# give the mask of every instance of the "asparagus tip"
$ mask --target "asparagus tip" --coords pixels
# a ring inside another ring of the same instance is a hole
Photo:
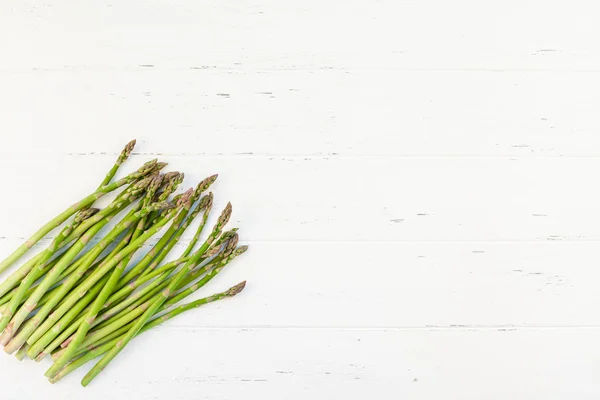
[[[239,235],[235,232],[230,239],[228,241],[225,246],[224,251],[224,257],[228,257],[229,256],[233,253],[236,248],[239,241]]]
[[[79,223],[91,217],[100,211],[98,208],[89,208],[77,214],[75,218],[75,222]]]
[[[157,162],[155,166],[155,171],[159,171],[165,168],[168,164],[169,163],[163,162]]]
[[[180,207],[182,207],[191,201],[192,197],[192,196],[194,192],[192,188],[190,188],[180,196],[177,202],[177,206]]]
[[[206,178],[198,184],[195,194],[198,196],[203,192],[207,190],[216,180],[218,178],[218,174],[214,174]]]
[[[248,250],[249,246],[248,245],[244,245],[239,247],[235,250],[236,255],[238,256],[244,253]]]
[[[133,188],[135,190],[143,190],[147,189],[154,179],[155,178],[155,174],[148,176],[140,180],[136,183],[135,184]]]
[[[148,188],[154,192],[159,189],[162,184],[164,177],[165,176],[157,172],[153,175],[153,179],[150,183]]]
[[[198,203],[198,207],[200,210],[204,209],[208,209],[212,206],[213,196],[212,192],[209,193],[201,198],[199,204]]]
[[[145,174],[146,174],[152,171],[155,167],[158,162],[158,159],[155,159],[151,160],[142,165],[143,166],[139,168],[138,173]]]
[[[131,154],[136,144],[136,139],[133,139],[126,145],[122,153],[123,159],[124,160],[128,158]]]
[[[246,286],[247,281],[244,281],[236,285],[231,288],[226,292],[227,296],[233,297],[234,296],[238,294],[244,290]]]
[[[153,209],[153,211],[166,210],[172,209],[176,207],[177,206],[173,203],[169,201],[163,201],[161,202],[155,203],[149,207]]]
[[[221,227],[227,224],[231,216],[232,210],[232,206],[230,202],[228,202],[225,208],[219,218],[217,224]]]

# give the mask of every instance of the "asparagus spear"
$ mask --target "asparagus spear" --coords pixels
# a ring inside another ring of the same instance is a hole
[[[104,356],[86,377],[82,383],[85,386],[107,366],[110,361],[116,357],[127,343],[133,339],[144,325],[156,312],[161,307],[171,294],[178,286],[185,276],[187,272],[194,264],[193,260],[187,263],[188,268],[182,268],[177,274],[167,289],[158,295],[142,316],[140,316],[132,327],[117,344],[117,345]],[[229,202],[219,218],[211,234],[200,249],[200,254],[204,253],[209,245],[216,239],[231,216],[232,207]],[[54,364],[46,373],[47,378],[52,378],[64,367],[75,352],[76,352],[78,343],[73,341],[68,348],[74,347],[72,351],[66,353],[58,360]]]
[[[75,203],[47,223],[35,233],[24,243],[20,246],[10,255],[0,263],[0,273],[7,269],[20,258],[48,233],[68,219],[71,215],[88,206],[106,194],[111,192],[148,174],[163,168],[166,164],[157,162],[156,159],[145,164],[137,171],[111,184],[105,186]]]
[[[176,232],[180,229],[182,223],[188,213],[191,206],[193,191],[189,190],[182,195],[177,201],[183,205],[175,219],[169,228],[153,248],[145,255],[141,261],[121,278],[120,279],[117,285],[118,289],[122,287],[130,280],[146,269],[146,268],[158,254],[160,254],[174,234]]]
[[[118,157],[114,165],[109,171],[105,177],[99,188],[108,185],[112,180],[116,174],[119,168],[130,156],[136,144],[136,140],[134,139],[127,144]]]
[[[83,347],[97,342],[114,331],[125,325],[143,313],[151,303],[153,298],[171,282],[168,280],[162,284],[153,282],[152,288],[149,288],[144,292],[149,294],[149,297],[136,296],[142,297],[139,301],[132,304],[120,313],[115,316],[113,312],[108,312],[100,318],[104,321],[95,328],[85,339],[81,345]],[[160,313],[172,305],[191,295],[211,281],[219,272],[236,257],[242,254],[247,250],[247,246],[242,246],[236,249],[237,242],[237,238],[233,238],[228,244],[222,257],[216,261],[214,267],[207,275],[197,282],[181,291],[171,296],[158,311]],[[181,288],[186,285],[180,285],[179,288]],[[111,317],[108,321],[106,317]]]
[[[30,335],[35,334],[36,339],[46,332],[38,328],[39,325],[58,303],[61,299],[65,298],[65,301],[54,312],[63,311],[57,316],[62,316],[68,310],[67,305],[67,298],[72,302],[68,304],[72,307],[78,300],[73,298],[73,292],[67,295],[69,291],[77,282],[91,262],[86,262],[63,284],[60,291],[47,302],[34,318],[35,322],[31,324],[32,326],[26,330],[22,330],[17,341],[4,349],[8,352],[18,349],[18,346],[28,339]],[[173,207],[170,203],[163,202],[153,204],[137,212],[121,221],[108,235],[91,250],[90,259],[95,259],[109,243],[117,237],[121,232],[134,224],[142,217],[157,209],[164,209]],[[124,254],[123,252],[135,243],[141,244],[169,221],[165,220],[161,224],[157,224],[157,228],[139,238],[120,252],[114,258],[107,260],[100,265],[78,288],[91,281],[92,278],[95,279],[87,288],[89,289],[109,271],[125,257],[133,251],[133,248]],[[30,340],[30,344],[35,343],[35,340]],[[84,297],[85,291],[80,297]]]
[[[70,359],[87,333],[96,316],[112,291],[118,280],[120,274],[113,273],[108,282],[94,302],[85,319],[79,327],[75,337],[68,349],[62,357],[54,363],[52,367],[47,372],[48,376],[53,376],[60,371]],[[176,208],[168,214],[169,219],[173,218],[178,210]],[[159,225],[155,224],[150,230]],[[189,199],[185,200],[189,203]],[[140,238],[144,237],[143,234]]]
[[[36,307],[40,299],[56,281],[66,267],[97,233],[101,229],[111,220],[110,216],[89,230],[52,269],[36,289],[10,321],[0,339],[0,343],[5,345],[11,340],[14,333]],[[33,319],[39,323],[64,296],[90,266],[103,249],[133,223],[137,221],[143,213],[147,213],[152,210],[141,210],[122,221],[99,243],[92,248],[76,272],[69,277],[67,284],[62,285],[59,291],[49,300]],[[5,347],[5,351],[10,353],[19,349],[18,343],[22,343],[35,329],[37,325],[30,324],[27,330],[22,330],[18,341],[13,342]],[[15,296],[11,301],[17,300]]]
[[[13,287],[17,286],[19,281],[23,279],[27,274],[37,263],[42,254],[40,253],[23,265],[0,286],[0,296],[4,295],[9,290]],[[117,160],[97,190],[101,189],[104,186],[108,185],[120,167],[129,157],[137,141],[131,140],[125,147],[119,156]],[[90,207],[88,205],[79,212],[81,212]]]
[[[105,225],[109,219],[128,206],[143,192],[151,181],[151,179],[147,178],[135,183],[128,189],[114,200],[108,207],[83,221],[71,233],[62,243],[66,243],[79,238],[92,227],[101,222]],[[31,269],[27,263],[7,279],[8,280],[1,286],[5,289],[12,287],[25,277]],[[78,267],[80,262],[84,260],[85,256],[69,266],[61,275],[59,279],[63,279],[65,275],[69,275],[74,269]],[[58,261],[57,259],[54,263],[50,263],[46,265],[39,276],[45,275]],[[13,294],[2,298],[2,304],[5,299],[10,300],[17,293],[16,289]],[[38,255],[44,257],[44,251]],[[27,297],[32,293],[28,290]],[[21,304],[24,300],[25,299],[21,299]],[[36,261],[40,260],[39,256]]]
[[[6,344],[10,338],[12,327],[8,328],[9,323],[20,304],[21,300],[28,290],[39,277],[44,268],[45,264],[57,250],[65,238],[84,220],[90,217],[98,211],[97,209],[90,209],[81,213],[69,224],[63,228],[63,229],[52,242],[50,246],[43,252],[34,269],[32,269],[21,283],[16,293],[12,298],[7,308],[4,310],[2,319],[0,321],[0,331],[7,328],[5,333],[0,338],[0,344]],[[33,310],[29,310],[28,314]]]
[[[5,352],[10,353],[18,349],[31,336],[35,336],[29,341],[33,344],[43,332],[38,332],[38,327],[65,296],[80,280],[89,269],[98,256],[123,232],[145,215],[152,211],[159,206],[166,207],[169,205],[165,203],[137,211],[141,206],[140,202],[137,207],[131,210],[127,216],[118,224],[98,243],[87,253],[78,267],[57,289],[37,313],[21,330],[16,337],[7,344],[5,348]],[[100,225],[102,226],[91,228],[95,230],[99,229],[106,224]],[[106,222],[107,224],[112,216],[108,216]]]
[[[178,307],[163,315],[155,318],[147,322],[143,327],[136,335],[143,333],[185,312],[199,307],[203,305],[223,299],[228,297],[232,297],[244,290],[246,283],[245,281],[224,292],[212,295]],[[82,349],[79,353],[84,355],[70,363],[53,378],[49,382],[55,383],[80,367],[97,357],[107,352],[119,344],[125,337],[118,337],[99,346],[93,345],[88,348]],[[87,382],[83,385],[85,386],[90,382]]]

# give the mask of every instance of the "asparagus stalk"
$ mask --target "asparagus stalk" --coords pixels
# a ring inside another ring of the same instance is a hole
[[[128,229],[143,216],[157,209],[170,207],[170,203],[158,203],[139,211],[133,212],[116,226],[97,244],[90,250],[85,260],[52,297],[36,315],[27,330],[22,330],[18,340],[5,347],[5,351],[9,353],[18,349],[18,345],[23,343],[39,324],[78,281],[89,268],[93,262],[111,242],[119,236],[124,230]],[[68,257],[64,256],[61,260],[46,276],[42,282],[13,318],[4,333],[0,340],[5,345],[12,337],[12,333],[17,330],[29,313],[34,310],[43,294],[55,283],[65,267],[63,260],[68,263],[75,257],[76,253]],[[79,252],[87,243],[112,217],[108,216],[104,221],[91,228],[73,247],[74,252]],[[89,238],[85,237],[90,234]]]
[[[98,313],[112,292],[119,279],[120,275],[116,270],[111,276],[108,282],[94,302],[91,308],[86,315],[86,317],[79,327],[74,339],[63,356],[53,364],[53,365],[46,373],[48,377],[54,376],[57,373],[63,368],[73,355],[89,330]],[[163,219],[172,219],[175,215],[178,209],[175,209],[168,214],[168,218],[166,217]],[[155,224],[150,230],[159,225]],[[189,204],[189,199],[186,200]],[[143,234],[140,238],[144,236]]]
[[[163,209],[173,207],[170,203],[163,202],[154,204],[134,213],[122,221],[100,242],[91,250],[90,261],[82,264],[77,271],[73,273],[61,287],[61,290],[52,297],[36,315],[32,320],[31,328],[25,329],[19,334],[19,340],[10,346],[5,347],[5,351],[9,352],[15,350],[27,339],[31,345],[44,334],[45,330],[37,328],[40,324],[63,298],[67,299],[72,297],[73,293],[71,293],[65,298],[68,293],[80,279],[93,261],[119,234],[130,227],[144,216],[157,209]],[[114,264],[110,264],[114,259],[105,260],[80,286],[89,281],[93,276],[97,279],[92,283],[88,289],[133,250],[119,258]],[[56,315],[61,316],[68,310],[65,305],[66,301],[55,311],[62,310],[62,314]],[[167,220],[161,224],[157,225],[158,229],[166,224]],[[145,236],[142,234],[133,244]],[[108,269],[103,269],[107,265],[113,265]],[[73,301],[70,305],[73,306],[77,301]],[[128,246],[118,254],[121,254]],[[101,270],[105,272],[99,275]],[[84,292],[80,297],[85,296]],[[33,334],[33,338],[29,339]]]
[[[116,174],[121,165],[128,159],[132,152],[136,144],[136,140],[134,139],[127,144],[118,157],[116,161],[103,180],[97,189],[98,190],[109,184],[112,180]],[[84,211],[88,207],[84,207],[80,212]]]
[[[89,254],[87,252],[84,256],[75,261],[68,267],[62,273],[55,284],[60,282],[71,275],[86,259]],[[38,303],[38,307],[47,303],[48,299],[56,293],[61,288],[55,287],[44,294]],[[85,272],[83,278],[87,277],[98,265],[108,257],[110,257],[112,253],[101,257],[96,262],[89,270]],[[119,250],[129,243],[133,232],[131,232],[123,238],[115,248]],[[41,276],[44,276],[60,259],[56,258],[46,266]],[[0,300],[0,304],[9,301],[16,292],[16,289],[12,289],[14,290],[7,294]],[[24,297],[21,301],[21,305],[34,292],[37,286],[37,285],[29,289]],[[2,313],[3,307],[0,306],[0,314]]]
[[[111,218],[119,212],[131,204],[140,193],[144,191],[146,187],[151,181],[151,179],[144,179],[135,183],[127,190],[115,199],[108,207],[92,216],[81,223],[77,227],[62,243],[67,243],[74,239],[77,239],[92,227],[101,222],[105,225],[107,222],[106,217]],[[8,288],[13,286],[25,277],[31,268],[26,264],[13,274],[2,286]],[[67,276],[84,261],[85,255],[69,266],[61,275],[60,280]],[[59,260],[55,261],[47,264],[41,272],[40,276],[45,275]],[[13,293],[2,297],[0,304],[3,304],[12,298],[17,291],[13,289]],[[31,290],[27,292],[26,299],[32,292]],[[44,251],[38,255],[43,256]],[[5,312],[6,308],[1,309]],[[23,298],[20,303],[24,302]]]
[[[183,205],[174,221],[166,232],[157,243],[143,258],[139,263],[122,277],[117,284],[118,288],[122,287],[130,280],[146,269],[146,268],[158,254],[160,254],[174,234],[180,228],[182,223],[189,211],[192,199],[193,191],[189,190],[177,201]]]
[[[35,290],[11,319],[0,339],[0,344],[5,345],[5,351],[9,354],[18,349],[14,347],[16,342],[9,346],[6,346],[12,338],[14,334],[32,311],[34,311],[42,297],[56,281],[64,269],[98,232],[105,225],[109,222],[108,216],[105,221],[100,223],[93,227],[83,236],[78,241],[60,261],[52,269],[45,277],[41,284],[37,286]],[[15,296],[11,301],[11,304],[19,299]],[[47,309],[48,302],[43,307]]]
[[[98,363],[86,376],[82,383],[85,387],[96,376],[117,356],[127,343],[133,339],[145,324],[156,312],[160,308],[181,282],[190,268],[194,265],[193,260],[187,263],[188,268],[182,268],[177,274],[167,289],[158,295],[142,316],[140,316],[132,327],[123,337]],[[201,248],[199,254],[205,252],[209,245],[216,239],[231,216],[232,207],[229,202],[219,218],[211,234]],[[50,378],[54,377],[67,363],[72,356],[76,351],[78,343],[74,341],[69,346],[69,348],[73,347],[73,351],[65,354],[47,371],[46,376]]]
[[[0,344],[5,345],[12,336],[12,331],[18,329],[18,323],[10,325],[11,320],[14,314],[21,303],[21,300],[28,290],[40,276],[44,268],[45,264],[52,256],[56,252],[63,241],[82,221],[96,213],[98,209],[90,209],[79,214],[71,223],[66,226],[52,242],[50,246],[43,252],[34,269],[32,269],[21,283],[16,293],[12,298],[8,306],[4,311],[2,319],[0,321],[0,330],[7,329],[0,338]],[[34,309],[31,309],[26,313],[28,314]]]
[[[101,323],[86,337],[81,346],[85,346],[97,342],[107,335],[125,325],[140,315],[149,306],[148,302],[152,300],[155,296],[169,284],[171,280],[167,280],[163,282],[153,282],[152,288],[149,288],[137,297],[139,301],[135,302],[132,299],[127,305],[132,304],[117,315],[111,310],[100,318],[105,321]],[[247,246],[242,246],[236,249],[237,241],[237,237],[234,237],[228,244],[222,257],[214,262],[214,267],[207,275],[197,282],[181,291],[172,295],[163,305],[158,312],[162,311],[174,304],[191,295],[211,281],[219,272],[236,257],[242,254],[247,250]],[[62,348],[69,344],[70,340],[61,345]],[[177,289],[182,289],[185,285],[181,284]],[[147,293],[150,296],[143,296]]]
[[[161,249],[158,255],[150,265],[144,263],[151,261],[150,258],[145,258],[133,269],[122,278],[119,282],[119,288],[123,288],[125,284],[130,281],[141,272],[140,279],[153,271],[166,257],[193,221],[202,210],[205,210],[205,215],[201,224],[192,241],[198,240],[211,208],[214,196],[210,193],[202,197],[194,210],[184,209],[177,218],[176,222],[173,223],[169,231],[167,231],[161,240],[151,251],[152,253],[157,248]],[[192,202],[195,202],[203,192],[207,190],[219,176],[215,174],[203,180],[196,188],[192,196]],[[181,257],[184,258],[189,255],[194,246],[191,244]],[[154,253],[150,256],[154,257]]]
[[[25,242],[20,246],[10,255],[0,263],[0,273],[8,268],[29,250],[41,239],[52,230],[63,223],[72,215],[93,203],[100,198],[109,193],[148,174],[164,167],[166,164],[157,162],[157,160],[152,160],[144,165],[137,171],[111,184],[105,186],[75,203],[44,225]]]
[[[246,283],[245,281],[224,292],[200,299],[178,307],[163,315],[155,318],[145,323],[143,327],[136,335],[136,336],[145,332],[185,312],[199,307],[206,304],[237,295],[244,290]],[[81,349],[78,353],[84,355],[68,364],[61,372],[49,381],[55,383],[88,362],[114,348],[124,337],[118,337],[99,346],[93,345],[87,348]]]
[[[130,222],[151,211],[146,209],[136,212],[135,207],[124,220],[119,224],[104,238],[93,248],[89,252],[80,264],[78,268],[71,274],[67,278],[55,291],[47,293],[49,296],[43,306],[23,327],[14,339],[11,340],[5,348],[5,352],[9,353],[20,347],[26,340],[31,344],[36,342],[47,329],[51,328],[53,320],[48,316],[73,287],[77,285],[83,277],[91,273],[90,268],[95,260],[104,250],[114,240],[125,230],[129,229]],[[122,248],[129,241],[127,234],[123,241],[123,244],[119,244],[111,254],[117,249]],[[40,327],[41,323],[45,328]]]
[[[41,255],[41,253],[26,263],[14,274],[9,277],[6,282],[0,285],[0,296],[4,295],[11,287],[6,287],[12,285],[12,287],[16,286],[20,280],[24,278],[31,268],[33,268]],[[97,189],[98,190],[107,185],[108,185],[115,175],[119,168],[129,157],[137,141],[131,140],[125,147],[119,156],[117,160],[101,184]],[[90,207],[89,205],[81,209],[81,212]]]
[[[185,257],[189,255],[193,249],[201,234],[206,223],[213,204],[213,194],[209,192],[208,194],[202,197],[194,210],[190,213],[188,218],[184,222],[181,228],[178,230],[173,239],[160,254],[140,276],[143,277],[154,270],[167,255],[179,240],[185,231],[200,212],[204,210],[203,218],[194,236],[181,257]],[[215,174],[206,178],[198,184],[194,193],[194,199],[200,198],[201,194],[207,190],[215,182],[219,175]],[[126,282],[133,278],[131,276],[127,276],[122,280]]]
[[[194,211],[197,212],[204,210],[203,217],[192,239],[185,250],[183,254],[185,256],[189,255],[193,250],[199,239],[206,225],[213,203],[213,195],[211,191],[209,194],[203,197],[199,205]]]
[[[27,275],[35,266],[39,260],[43,255],[44,251],[42,251],[34,257],[25,263],[17,270],[6,279],[0,286],[0,295],[4,300],[4,295],[8,293],[12,289],[19,285],[20,281],[27,276]]]
[[[97,283],[91,291],[87,294],[57,322],[58,317],[54,313],[50,314],[44,322],[28,339],[32,344],[28,350],[28,355],[30,359],[35,359],[48,343],[58,335],[82,310],[99,292],[108,279],[108,276]],[[128,245],[134,232],[129,232],[115,247],[111,252],[100,260],[91,270],[95,270],[106,259],[110,259]],[[37,342],[35,338],[39,336],[38,330],[43,332],[48,331]]]
[[[121,165],[129,158],[136,144],[136,140],[134,139],[127,144],[118,157],[114,165],[109,171],[105,177],[99,188],[108,185],[112,180],[116,174]]]

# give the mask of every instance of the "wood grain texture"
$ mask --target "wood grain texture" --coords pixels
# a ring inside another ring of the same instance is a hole
[[[377,0],[279,2],[154,0],[76,2],[51,0],[45,2],[9,1],[0,14],[3,60],[0,66],[0,174],[4,190],[0,202],[0,258],[54,214],[97,186],[123,144],[134,137],[139,144],[126,170],[157,156],[170,163],[170,170],[186,171],[186,187],[217,171],[221,177],[214,187],[216,209],[231,200],[235,207],[232,222],[251,249],[198,296],[226,288],[245,278],[250,282],[244,295],[185,315],[136,340],[88,391],[77,386],[85,370],[53,387],[43,380],[44,366],[0,356],[2,399],[44,398],[49,399],[255,399],[489,399],[598,399],[600,391],[596,373],[600,368],[597,266],[600,255],[600,194],[596,182],[600,164],[600,66],[598,6],[594,1],[551,2],[514,0],[504,2]],[[182,251],[189,234],[175,250]]]

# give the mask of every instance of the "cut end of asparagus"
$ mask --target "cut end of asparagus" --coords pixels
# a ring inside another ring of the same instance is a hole
[[[226,295],[232,297],[240,293],[245,289],[247,281],[244,281],[240,283],[227,290]]]

